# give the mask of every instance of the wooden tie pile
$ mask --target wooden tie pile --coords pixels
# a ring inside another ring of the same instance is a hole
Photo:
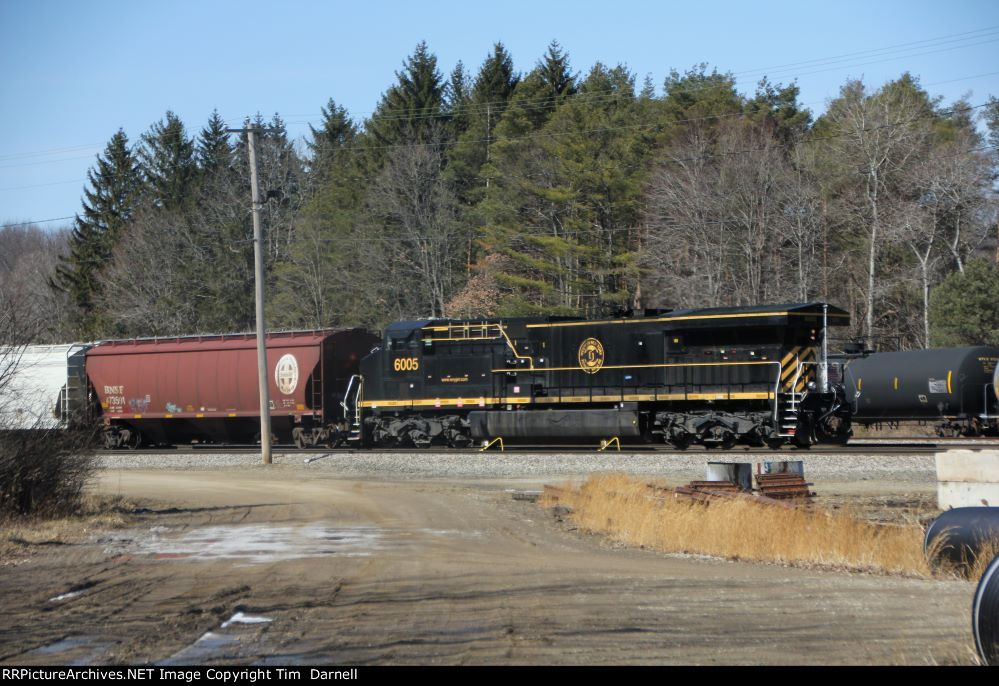
[[[791,473],[755,474],[756,490],[758,496],[776,500],[793,500],[808,501],[817,494],[809,490],[810,483],[806,482],[802,475]],[[701,494],[708,496],[729,496],[747,493],[737,483],[729,481],[692,481],[687,486],[676,489],[678,493],[690,495]]]

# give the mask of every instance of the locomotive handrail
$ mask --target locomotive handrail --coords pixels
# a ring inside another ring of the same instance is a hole
[[[800,379],[803,368],[809,365],[815,366],[817,369],[821,368],[822,363],[818,361],[805,361],[797,363],[797,369],[791,386],[792,392],[796,392],[794,390],[797,386]],[[806,384],[801,393],[802,396],[807,395],[809,389]]]
[[[773,417],[774,425],[777,426],[779,419],[779,400],[781,380],[782,365],[779,361],[775,360],[769,363],[777,366],[773,402]]]
[[[348,405],[351,390],[354,384],[355,380],[360,380],[360,375],[352,375],[349,380],[347,388],[344,396],[344,400],[340,403],[344,411],[345,419],[350,409]]]

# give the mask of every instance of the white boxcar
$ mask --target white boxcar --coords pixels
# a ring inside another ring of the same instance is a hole
[[[14,356],[16,363],[13,375],[0,389],[0,430],[16,430],[64,428],[69,414],[69,397],[86,391],[86,381],[83,369],[83,353],[91,346],[82,344],[28,346],[22,349],[1,349],[0,356]]]

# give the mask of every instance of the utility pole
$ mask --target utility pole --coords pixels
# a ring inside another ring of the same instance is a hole
[[[257,353],[260,411],[260,439],[262,464],[272,464],[269,378],[266,351],[266,327],[264,309],[264,268],[259,196],[255,147],[256,139],[255,135],[260,129],[250,127],[245,129],[227,129],[231,133],[246,133],[247,137],[251,183],[251,190],[255,276],[256,337],[257,341]]]

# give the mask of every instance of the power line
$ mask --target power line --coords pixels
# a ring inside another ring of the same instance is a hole
[[[3,227],[39,224],[59,221],[72,220],[76,218],[75,216],[71,216],[37,220],[32,220],[21,222],[9,222],[2,225]]]
[[[366,121],[383,121],[451,117],[457,114],[481,114],[488,110],[498,116],[513,106],[529,108],[533,106],[548,109],[556,107],[567,100],[594,101],[620,99],[635,99],[634,93],[577,92],[571,95],[557,96],[553,94],[538,98],[513,101],[512,99],[463,105],[449,112],[442,113],[433,108],[420,108],[409,110],[402,114],[368,117]],[[999,25],[980,29],[850,53],[728,73],[718,74],[723,77],[729,75],[735,77],[778,69],[778,73],[791,67],[823,66],[834,60],[865,55],[874,56],[880,52],[893,51],[921,44],[925,48],[933,48],[943,44],[960,41],[977,40],[999,32]],[[88,148],[97,149],[100,144],[86,144],[32,152],[0,154],[0,160],[19,159],[69,152]],[[305,124],[322,123],[317,119],[296,119],[299,115],[289,115],[286,124]],[[715,83],[697,87],[682,89],[685,94],[718,87],[723,84]],[[928,85],[942,84],[964,79],[995,75],[998,71],[937,82]],[[946,50],[975,46],[993,42],[997,39],[957,46]],[[930,50],[900,57],[910,57],[934,53],[940,50]],[[862,66],[876,62],[866,62],[844,67]],[[825,70],[800,73],[806,75]],[[240,121],[253,118],[244,116]],[[938,45],[924,45],[928,43],[935,43]],[[227,122],[238,121],[230,118]],[[319,115],[303,115],[310,117]]]
[[[832,71],[876,64],[903,58],[921,56],[940,53],[965,48],[994,43],[999,41],[999,38],[992,39],[970,44],[915,53],[908,55],[904,55],[846,65],[841,65],[827,68],[804,72],[799,72],[793,75],[796,79],[799,76],[805,76]]]
[[[13,164],[0,165],[0,169],[16,168],[41,165],[46,164],[52,164],[83,159],[89,159],[93,157],[93,155],[83,155],[85,156],[80,156],[65,158],[61,158],[49,160],[42,160],[31,162],[25,162]]]
[[[53,154],[62,154],[68,152],[73,152],[85,149],[99,149],[101,144],[82,144],[73,146],[52,149],[32,152],[16,153],[12,153],[0,155],[0,160],[15,159],[42,156]]]
[[[453,113],[470,114],[485,112],[487,108],[499,112],[513,104],[524,107],[535,105],[544,105],[553,99],[576,99],[583,100],[626,97],[620,94],[586,93],[577,93],[572,95],[564,96],[547,95],[540,98],[518,100],[515,104],[508,100],[486,102],[464,105],[449,113],[441,113],[435,108],[414,108],[397,115],[384,115],[366,118],[366,121],[383,121],[401,119],[439,118],[443,116],[453,116]],[[868,54],[892,50],[905,46],[936,41],[953,42],[953,38],[959,36],[969,36],[961,40],[977,40],[988,35],[999,33],[999,26],[992,26],[984,29],[948,35],[854,53],[787,64],[782,67],[800,65],[823,66],[831,60],[837,60],[846,57]],[[768,71],[777,67],[765,67],[730,73],[734,77]],[[683,93],[693,93],[717,87],[721,84],[709,84],[704,86],[682,89]],[[320,121],[295,119],[303,115],[289,115],[288,123],[309,124]],[[931,54],[935,51],[899,56],[910,57]],[[958,47],[972,47],[982,43],[974,43]],[[866,63],[845,66],[862,66]],[[374,110],[364,114],[375,114]],[[724,73],[719,75],[723,77],[729,75]],[[971,36],[967,34],[983,34]],[[929,48],[938,46],[923,46]],[[310,117],[319,115],[304,115]]]
[[[7,191],[28,189],[33,188],[67,184],[74,183],[81,183],[88,180],[86,179],[76,179],[74,180],[36,184],[14,187],[0,188],[0,191]]]
[[[769,66],[745,71],[738,74],[745,74],[774,69],[782,69],[790,67],[811,65],[817,62],[822,62],[829,60],[854,57],[882,51],[889,51],[925,43],[955,39],[962,36],[968,36],[976,39],[982,36],[973,34],[989,34],[999,31],[999,24],[975,30],[904,43],[867,50],[842,54],[802,61]]]
[[[746,116],[743,111],[663,122],[623,125],[616,127],[600,127],[591,129],[556,132],[539,131],[519,136],[506,137],[500,140],[505,142],[541,138],[556,138],[575,135],[590,135],[615,131],[651,129],[671,127],[683,124]],[[866,128],[861,131],[873,131],[940,116],[947,113],[964,112],[985,107],[989,103],[982,103],[977,105],[959,105],[952,108],[917,116],[905,122],[891,122],[878,126]],[[337,152],[362,152],[374,149],[385,149],[443,147],[449,145],[450,140],[431,143],[413,143],[391,144],[380,146],[363,145],[359,146],[345,146],[337,149]],[[87,179],[65,181],[6,188],[0,188],[0,191],[20,190],[32,188],[83,182]],[[766,148],[720,153],[709,153],[700,157],[676,161],[689,161],[761,151]],[[800,144],[810,144],[851,135],[845,133],[802,139]],[[487,138],[467,141],[473,143],[485,143]],[[778,146],[788,148],[790,144],[778,144]]]

